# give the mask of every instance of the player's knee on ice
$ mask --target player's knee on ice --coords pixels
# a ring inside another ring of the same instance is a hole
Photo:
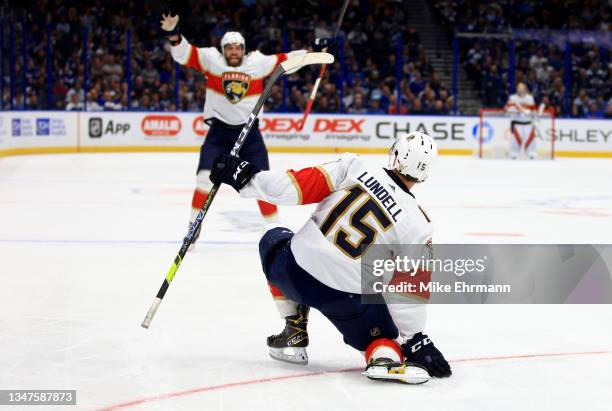
[[[285,227],[279,226],[275,226],[264,233],[259,243],[259,250],[262,268],[269,281],[269,270],[271,262],[279,248],[288,243],[294,234],[292,231]]]

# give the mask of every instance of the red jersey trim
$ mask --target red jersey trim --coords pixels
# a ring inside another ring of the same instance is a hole
[[[327,173],[318,167],[310,167],[298,171],[290,170],[289,169],[288,174],[297,190],[298,194],[299,204],[310,204],[319,202],[333,191]]]
[[[206,87],[206,88],[211,89],[216,92],[221,94],[224,95],[224,92],[222,84],[221,77],[215,75],[211,73],[207,73],[206,78],[207,78]]]
[[[264,80],[262,79],[251,79],[249,87],[245,96],[259,95],[263,92],[263,88]]]
[[[203,65],[200,60],[199,55],[198,48],[191,44],[190,48],[189,55],[186,61],[185,66],[199,71],[203,73],[207,73]]]
[[[222,95],[226,95],[225,94],[222,82],[222,77],[207,71],[206,75],[207,79],[206,88],[214,91]],[[248,89],[244,97],[251,96],[259,96],[263,91],[264,78],[261,79],[251,79]]]

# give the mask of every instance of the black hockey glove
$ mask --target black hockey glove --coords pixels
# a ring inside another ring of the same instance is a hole
[[[434,345],[430,338],[426,335],[422,333],[417,333],[408,341],[401,346],[402,351],[408,362],[413,362],[425,367],[431,376],[439,378],[451,376],[452,372],[450,366],[442,354]]]
[[[261,171],[260,169],[248,162],[240,159],[239,157],[228,155],[220,155],[215,161],[210,176],[210,180],[215,184],[225,183],[233,187],[238,192],[248,183],[255,174]]]
[[[334,46],[336,43],[336,39],[334,38],[316,38],[316,39],[312,41],[311,46],[314,52],[320,52],[324,49],[327,49],[327,52],[331,52],[331,50]]]

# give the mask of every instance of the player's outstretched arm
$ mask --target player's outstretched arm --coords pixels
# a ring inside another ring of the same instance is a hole
[[[240,193],[241,197],[263,200],[274,204],[287,205],[297,205],[318,203],[331,193],[345,187],[347,179],[348,169],[353,163],[355,156],[343,155],[339,160],[313,167],[309,167],[299,170],[275,171],[267,171],[261,172],[253,165],[236,157],[221,155],[214,163],[210,178],[214,184],[223,183],[230,185]]]
[[[189,43],[180,33],[178,24],[179,22],[179,15],[172,16],[171,14],[166,15],[162,14],[162,19],[160,22],[161,28],[171,45],[171,53],[174,61],[182,65],[196,70],[200,72],[205,73],[207,69],[206,63],[211,53],[218,53],[215,48],[199,48]]]
[[[258,168],[246,161],[230,155],[221,155],[215,162],[211,171],[210,179],[215,184],[228,184],[240,193],[241,197],[261,200],[280,205],[294,205],[307,204],[319,201],[331,192],[324,176],[314,168],[297,171],[267,171],[261,172]],[[303,183],[301,187],[297,179]],[[306,203],[304,196],[304,190],[306,194]]]

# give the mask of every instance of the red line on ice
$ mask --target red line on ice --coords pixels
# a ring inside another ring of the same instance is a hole
[[[362,371],[362,368],[347,368],[338,370],[322,371],[317,371],[295,374],[241,381],[217,385],[200,387],[187,390],[169,393],[138,399],[101,408],[97,411],[109,411],[128,408],[151,402],[186,396],[211,391],[219,390],[241,386],[260,384],[277,381],[332,374]],[[504,356],[480,357],[468,358],[451,360],[450,363],[491,361],[521,359],[526,359],[556,357],[562,357],[586,355],[593,355],[612,354],[612,351],[593,351],[589,352],[544,353],[536,354],[528,354]]]

